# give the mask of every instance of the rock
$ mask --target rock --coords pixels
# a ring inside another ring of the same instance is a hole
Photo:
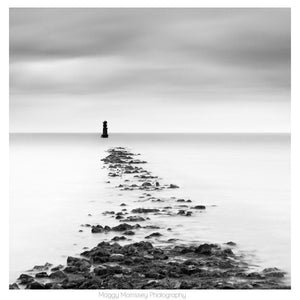
[[[48,276],[47,272],[43,272],[45,271],[37,273],[35,275],[36,278],[47,278]]]
[[[183,199],[177,199],[176,202],[185,202],[185,200]]]
[[[212,248],[215,246],[211,244],[204,244],[200,245],[200,246],[196,248],[195,252],[202,255],[211,255],[212,253]]]
[[[280,278],[284,277],[285,273],[286,272],[281,271],[277,268],[266,268],[261,272],[267,277],[271,277]]]
[[[116,236],[110,240],[115,241],[125,240],[128,239],[124,236]]]
[[[95,225],[97,226],[92,226],[91,232],[94,233],[100,233],[104,232],[104,228],[100,225]]]
[[[145,237],[147,239],[154,237],[158,237],[162,236],[162,234],[158,232],[155,232]]]
[[[227,257],[229,255],[230,256],[234,255],[233,251],[229,248],[223,250],[223,255],[224,253]]]
[[[123,231],[130,230],[134,228],[135,227],[131,225],[126,223],[123,223],[114,227],[112,227],[112,230],[115,231]]]
[[[57,266],[52,268],[51,271],[57,271],[63,268],[63,264],[62,266],[61,264]]]
[[[34,281],[29,283],[28,283],[26,287],[26,289],[45,289],[45,285],[36,281]]]
[[[101,214],[105,215],[110,214],[115,214],[115,212],[113,211],[106,211]]]
[[[236,246],[236,243],[235,243],[231,241],[224,244],[231,246]]]
[[[193,209],[198,209],[202,210],[206,209],[206,206],[202,205],[197,205],[193,207],[190,208]]]
[[[64,279],[68,277],[66,275],[63,271],[59,270],[57,271],[52,272],[49,276],[49,278],[54,279]]]
[[[154,208],[137,208],[130,211],[133,213],[149,213],[154,212],[158,212],[161,210]]]
[[[125,219],[120,221],[129,222],[141,222],[146,220],[142,217],[138,216],[130,216]]]
[[[35,265],[32,270],[29,271],[43,271],[48,270],[51,266],[52,268],[52,264],[47,262],[43,265]]]
[[[110,259],[110,260],[115,261],[120,261],[124,260],[124,255],[122,254],[111,254]]]
[[[106,267],[102,265],[99,266],[98,266],[94,269],[94,273],[99,276],[106,275],[108,272],[107,267]]]
[[[127,235],[134,235],[135,233],[133,231],[129,230],[127,231],[126,231],[122,234]]]
[[[19,287],[17,283],[12,283],[14,284],[10,284],[9,287],[10,290],[16,290],[17,289],[18,291]]]
[[[27,284],[33,281],[34,279],[33,277],[27,274],[21,274],[18,279],[20,282],[20,284]]]
[[[119,205],[121,206],[128,206],[124,203],[123,203],[121,204]]]
[[[79,271],[77,267],[75,266],[68,266],[62,270],[66,273],[71,273],[78,272]]]
[[[179,188],[179,186],[174,184],[170,184],[169,187],[170,188],[174,188],[172,189],[176,188]]]
[[[192,214],[192,212],[191,211],[187,211],[186,214],[186,216],[191,216]]]
[[[185,210],[179,210],[177,214],[180,215],[185,215]]]
[[[146,187],[151,186],[153,185],[149,182],[144,182],[142,185],[142,187]]]
[[[143,226],[143,228],[148,229],[160,229],[160,227],[155,225],[145,225],[147,226]]]

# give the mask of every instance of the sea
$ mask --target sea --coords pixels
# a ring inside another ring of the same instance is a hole
[[[125,191],[115,188],[120,182],[120,178],[109,178],[107,169],[103,168],[102,158],[106,157],[108,148],[117,146],[126,147],[135,153],[141,154],[138,158],[149,162],[143,167],[162,178],[162,183],[179,185],[180,189],[170,189],[154,195],[165,199],[172,197],[191,199],[193,205],[202,204],[206,206],[206,210],[191,217],[173,216],[151,216],[151,224],[158,224],[162,229],[163,236],[153,242],[163,247],[170,238],[177,239],[175,243],[198,243],[209,242],[222,244],[231,241],[236,243],[235,251],[244,255],[254,268],[277,267],[287,271],[287,280],[290,280],[291,258],[290,214],[290,134],[277,134],[191,133],[111,133],[108,139],[102,139],[99,134],[92,133],[69,134],[65,133],[10,133],[10,213],[9,220],[10,257],[9,262],[10,268],[9,281],[14,282],[20,274],[36,265],[41,265],[48,261],[54,265],[65,264],[67,256],[78,256],[85,247],[91,248],[104,240],[109,241],[115,234],[92,234],[90,228],[80,226],[84,224],[118,225],[113,217],[103,215],[103,211],[120,211],[120,203],[126,203],[128,208],[145,207],[162,207],[168,204],[148,202],[139,197],[142,191]],[[144,231],[138,231],[131,241],[144,239]]]

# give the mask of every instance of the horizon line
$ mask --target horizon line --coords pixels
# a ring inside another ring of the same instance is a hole
[[[109,134],[160,134],[291,134],[290,130],[286,132],[285,131],[269,132],[221,132],[216,132],[212,131],[214,132],[110,132]],[[10,134],[97,134],[101,135],[101,132],[92,132],[94,131],[88,132],[46,132],[21,132],[15,131],[17,132],[7,132]]]

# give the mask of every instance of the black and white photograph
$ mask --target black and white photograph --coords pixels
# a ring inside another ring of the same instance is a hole
[[[7,290],[96,290],[110,292],[118,290],[151,291],[168,290],[291,290],[291,14],[289,7],[22,7],[10,7],[9,18],[9,279]]]

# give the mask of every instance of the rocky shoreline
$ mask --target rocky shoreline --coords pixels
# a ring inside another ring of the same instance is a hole
[[[158,191],[180,188],[175,184],[163,184],[158,176],[153,175],[143,167],[147,162],[136,158],[140,154],[135,154],[122,147],[116,147],[108,150],[109,155],[102,160],[108,171],[108,177],[118,177],[123,181],[114,188],[124,191],[141,191],[140,200],[161,203],[162,207],[136,207],[129,210],[126,203],[120,203],[120,211],[104,211],[103,215],[116,219],[116,226],[83,224],[81,226],[91,228],[91,234],[104,234],[110,232],[117,234],[108,242],[103,241],[93,248],[85,251],[78,257],[69,256],[65,265],[54,266],[48,263],[40,266],[34,266],[32,270],[20,275],[17,281],[9,286],[10,290],[23,288],[30,289],[287,289],[291,287],[285,284],[285,272],[276,268],[267,268],[259,272],[253,270],[243,255],[237,253],[235,243],[230,241],[223,245],[206,243],[202,244],[193,243],[184,245],[173,244],[174,239],[169,239],[164,247],[155,245],[155,239],[160,238],[163,234],[160,227],[154,224],[142,225],[147,221],[151,220],[151,215],[178,216],[183,218],[190,217],[207,209],[205,205],[194,203],[189,199],[179,199],[171,197],[173,205],[164,206],[165,200],[154,195]],[[130,236],[143,229],[152,230],[150,234],[144,236],[144,240],[130,244]],[[112,184],[109,179],[106,184]],[[172,231],[171,227],[166,229]]]

